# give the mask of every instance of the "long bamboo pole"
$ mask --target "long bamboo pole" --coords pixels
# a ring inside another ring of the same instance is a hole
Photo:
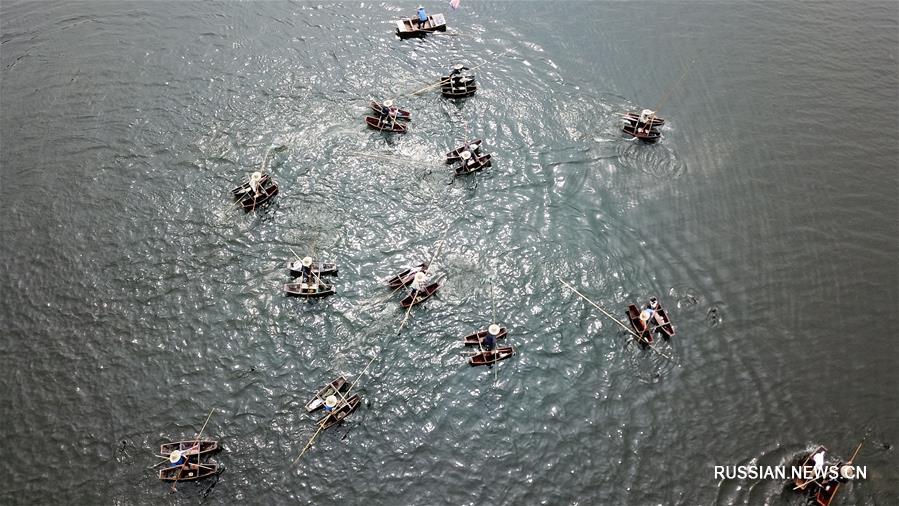
[[[671,360],[671,357],[659,350],[644,338],[625,325],[624,323],[617,319],[604,309],[581,293],[571,285],[557,276],[558,280],[580,297],[592,305],[597,309],[617,323],[634,337],[639,342],[647,345],[651,349],[660,355]]]
[[[212,408],[203,425],[200,431],[197,435],[196,441],[197,449],[197,463],[199,467],[200,463],[200,439],[204,430],[208,423],[215,409],[216,408]],[[176,485],[182,474],[184,469],[190,464],[190,455],[188,454],[185,459],[185,463],[180,467],[178,474],[176,478],[172,484],[171,490],[172,492],[176,491]]]

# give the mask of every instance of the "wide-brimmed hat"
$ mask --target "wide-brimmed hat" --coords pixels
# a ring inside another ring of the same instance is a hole
[[[414,276],[414,280],[420,282],[424,281],[427,277],[425,273],[423,272],[417,272]]]
[[[645,321],[644,322],[649,320],[650,315],[648,312],[644,311],[640,313],[639,317],[641,321]]]
[[[329,395],[325,400],[325,405],[329,407],[335,407],[337,404],[338,400],[336,396],[334,395]]]
[[[496,336],[500,333],[500,326],[496,324],[491,324],[488,328],[488,332],[493,335]]]
[[[383,105],[387,107],[391,107],[393,105],[393,101],[391,100],[385,100],[383,103]]]
[[[302,264],[307,267],[311,266],[313,262],[313,259],[309,256],[307,256],[302,259]]]
[[[471,152],[467,150],[465,150],[460,153],[460,158],[464,159],[462,160],[467,160],[471,158]]]
[[[171,463],[176,463],[181,459],[182,455],[182,454],[180,450],[173,450],[170,455],[169,459]]]

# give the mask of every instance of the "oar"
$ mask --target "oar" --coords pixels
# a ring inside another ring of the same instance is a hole
[[[574,287],[557,276],[557,279],[564,285],[570,289],[576,294],[599,310],[604,314],[610,318],[635,337],[638,341],[647,345],[654,351],[660,355],[671,360],[671,357],[660,351],[658,349],[620,321],[594,302],[582,294],[576,289]]]

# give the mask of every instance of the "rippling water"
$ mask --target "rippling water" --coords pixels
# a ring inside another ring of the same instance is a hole
[[[205,500],[216,503],[531,504],[802,504],[781,482],[716,482],[713,465],[784,464],[821,443],[844,457],[865,436],[859,463],[869,465],[869,479],[842,489],[838,504],[899,504],[897,355],[893,329],[899,285],[897,6],[894,2],[752,2],[466,3],[446,15],[453,35],[403,42],[392,35],[392,21],[413,5],[286,2],[137,2],[5,2],[1,8],[3,223],[2,312],[5,503],[139,504]],[[159,442],[193,435],[211,408],[217,409],[205,432],[223,442],[221,479],[182,486],[173,497],[149,469]],[[558,275],[615,313],[656,293],[668,307],[679,332],[669,344],[659,343],[672,360],[629,345],[626,333],[559,284]],[[377,356],[359,388],[366,404],[343,425],[324,433],[297,466],[289,467],[316,427],[301,407],[313,390],[340,373],[353,377]],[[429,257],[446,229],[436,268],[448,281],[437,297],[415,309],[401,335],[395,333],[403,316],[379,280]],[[280,295],[292,249],[339,261],[338,296],[307,303]],[[470,369],[459,354],[458,338],[496,319],[507,326],[519,354],[492,370]],[[282,194],[267,210],[245,215],[229,201],[228,189],[261,164],[266,153]],[[482,138],[495,163],[486,173],[453,181],[439,157],[464,137]],[[459,60],[477,66],[478,95],[457,104],[431,92],[409,97]],[[633,143],[619,135],[616,113],[660,103],[665,137],[654,147]],[[363,128],[367,100],[390,98],[414,112],[409,135],[392,137]]]

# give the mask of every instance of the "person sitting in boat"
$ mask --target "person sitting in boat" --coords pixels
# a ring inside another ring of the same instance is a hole
[[[391,102],[387,100],[381,107],[380,113],[380,117],[379,126],[382,128],[393,128],[393,126],[396,122],[398,111],[396,108],[390,106]]]
[[[461,152],[459,156],[461,161],[462,168],[466,171],[472,169],[476,161],[472,155],[471,151],[466,149]]]
[[[491,324],[488,328],[488,332],[484,340],[483,344],[486,351],[490,351],[494,349],[496,345],[496,341],[499,335],[500,331],[499,325],[495,324]]]
[[[410,292],[413,302],[418,295],[420,291],[424,289],[427,278],[427,275],[423,272],[420,271],[415,274],[412,282],[410,286],[411,291]]]
[[[657,310],[659,305],[657,299],[654,297],[649,299],[648,308],[652,309],[653,310]]]
[[[428,20],[428,17],[423,6],[419,5],[417,9],[418,21],[418,28],[423,29]]]
[[[309,280],[312,276],[312,268],[313,260],[310,256],[306,256],[301,260],[300,276],[303,281]]]
[[[170,467],[178,467],[184,465],[187,460],[180,450],[173,450],[170,454],[169,459],[170,463]]]
[[[655,115],[655,111],[647,109],[643,109],[639,116],[638,123],[643,126],[647,125],[654,119]]]
[[[449,76],[451,77],[462,76],[464,71],[467,70],[471,70],[467,67],[466,67],[462,64],[455,64],[451,69]]]
[[[651,317],[654,312],[654,310],[650,308],[644,308],[639,315],[639,319],[642,325],[641,336],[644,333],[649,331],[649,322]]]
[[[334,395],[329,395],[325,400],[324,406],[324,410],[326,413],[330,413],[334,410],[337,405],[338,401],[337,397]]]
[[[254,194],[254,195],[258,196],[260,194],[261,186],[260,184],[262,180],[263,176],[261,172],[255,171],[250,175],[249,180],[250,187]]]

